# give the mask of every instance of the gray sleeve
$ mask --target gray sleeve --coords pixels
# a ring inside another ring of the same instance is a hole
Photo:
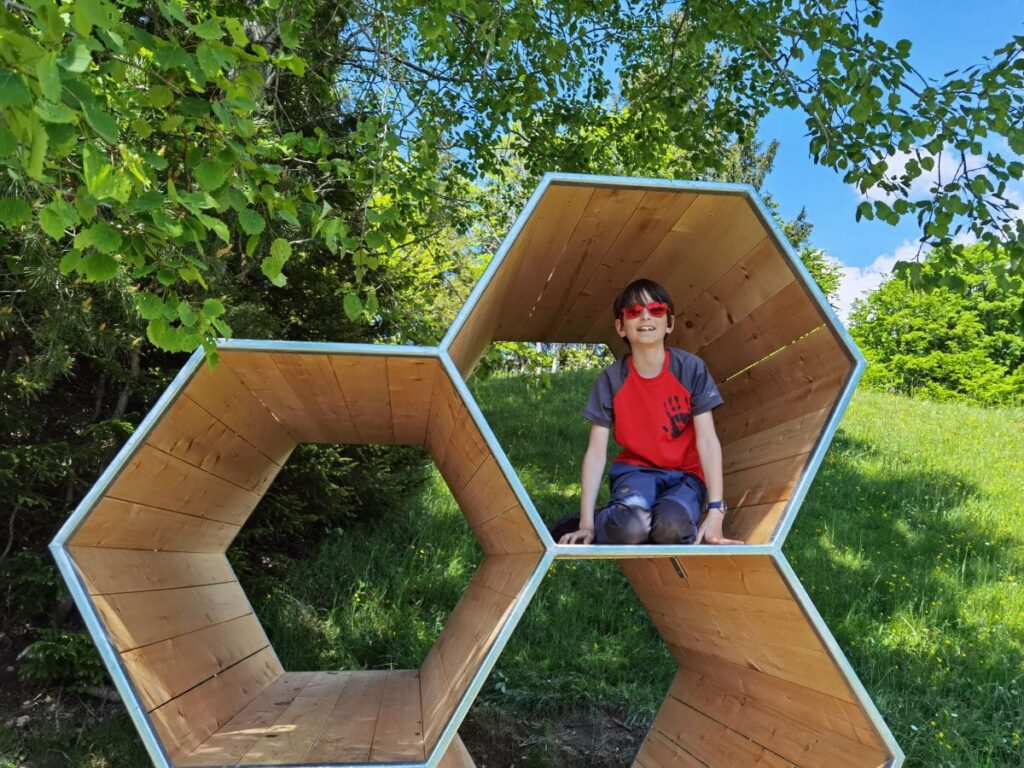
[[[681,382],[691,394],[691,409],[693,414],[697,415],[710,411],[724,403],[715,382],[703,360],[693,354],[682,352],[680,356],[681,368]]]
[[[599,376],[592,387],[586,405],[581,413],[583,418],[599,426],[611,428],[613,421],[613,402],[614,392],[611,377],[607,368]]]

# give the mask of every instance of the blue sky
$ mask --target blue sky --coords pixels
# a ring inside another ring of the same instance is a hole
[[[791,219],[805,206],[814,229],[812,243],[840,261],[846,269],[839,313],[845,314],[851,300],[879,284],[897,258],[912,258],[917,250],[918,229],[912,216],[895,227],[876,221],[854,222],[854,212],[861,197],[832,170],[814,165],[809,156],[802,115],[791,111],[777,111],[764,120],[759,133],[763,140],[779,139],[780,147],[773,170],[762,188],[780,203],[783,216]],[[891,0],[885,4],[882,26],[875,33],[892,43],[902,38],[912,40],[911,60],[924,75],[938,77],[950,70],[970,65],[1009,41],[1012,34],[1024,34],[1024,0],[983,0],[975,3],[947,0]]]

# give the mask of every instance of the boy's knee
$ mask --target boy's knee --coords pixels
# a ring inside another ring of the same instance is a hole
[[[616,505],[615,509],[609,515],[605,523],[604,530],[607,543],[629,545],[646,543],[651,533],[651,511],[643,507],[635,506]]]
[[[651,527],[650,538],[653,543],[660,544],[690,544],[695,542],[697,531],[688,512],[682,505],[672,502],[663,502],[656,505],[654,517]]]

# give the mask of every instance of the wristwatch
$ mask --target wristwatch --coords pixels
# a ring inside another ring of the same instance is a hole
[[[724,500],[709,501],[707,505],[708,510],[719,510],[723,515],[728,512],[728,508]]]

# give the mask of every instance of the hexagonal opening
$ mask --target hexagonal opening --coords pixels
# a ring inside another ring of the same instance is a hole
[[[522,610],[546,564],[544,545],[463,385],[449,375],[441,356],[420,350],[349,345],[253,344],[226,344],[215,371],[193,357],[191,377],[176,383],[78,511],[64,548],[73,567],[72,590],[84,614],[96,619],[94,634],[144,736],[156,762],[169,765],[425,763],[436,749],[446,749],[464,710]],[[298,442],[424,444],[486,555],[419,670],[285,672],[223,554]]]
[[[491,341],[604,342],[619,353],[626,351],[614,331],[611,308],[618,289],[642,276],[661,282],[674,297],[678,321],[668,343],[698,354],[708,365],[726,403],[714,412],[724,454],[726,499],[731,508],[725,534],[752,544],[781,542],[810,478],[809,468],[819,461],[841,411],[840,403],[853,386],[860,369],[854,346],[748,186],[710,183],[656,181],[555,175],[546,177],[511,231],[444,342],[463,375],[468,377]]]
[[[901,752],[847,662],[780,555],[694,556],[620,560],[627,577],[680,667],[636,758],[637,766],[698,765],[727,766],[768,765],[831,768],[873,768],[901,762]]]

